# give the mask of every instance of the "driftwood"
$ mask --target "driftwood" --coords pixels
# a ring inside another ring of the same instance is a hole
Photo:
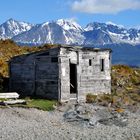
[[[3,99],[13,99],[16,98],[14,99],[19,98],[19,94],[15,92],[10,92],[8,93],[0,93],[0,98]]]
[[[12,93],[0,93],[0,99],[9,99],[5,101],[1,101],[0,104],[1,105],[8,105],[21,104],[26,104],[26,101],[25,100],[17,99],[18,97],[19,99],[19,94],[15,92],[10,92]]]
[[[19,99],[17,100],[11,100],[3,101],[3,104],[7,105],[20,104],[26,104],[26,101],[24,100]]]

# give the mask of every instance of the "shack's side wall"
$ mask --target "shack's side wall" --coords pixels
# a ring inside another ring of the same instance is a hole
[[[10,64],[10,89],[11,91],[15,91],[22,95],[35,95],[53,99],[58,99],[58,72],[59,74],[58,66],[57,57],[59,50],[57,49],[51,49],[50,48],[49,53],[43,52],[45,53],[37,53],[25,56],[17,57],[12,60]],[[55,59],[55,62],[52,62],[52,58]]]

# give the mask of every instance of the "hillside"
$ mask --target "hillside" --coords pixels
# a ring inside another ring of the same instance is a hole
[[[54,45],[46,44],[42,46],[35,47],[23,46],[22,47],[18,45],[13,41],[9,39],[5,40],[0,40],[0,91],[1,91],[3,87],[2,88],[2,84],[5,78],[8,78],[8,61],[13,57],[18,55],[25,54],[33,52],[47,49],[51,47],[57,46],[58,45]]]
[[[11,40],[0,40],[0,75],[4,76],[2,77],[7,77],[8,75],[8,62],[10,59],[11,58],[14,56],[22,54],[29,53],[31,52],[40,50],[40,48],[36,47],[25,47],[27,46],[21,47],[19,46]]]
[[[57,44],[55,45],[47,44],[43,44],[45,45],[35,47],[23,46],[22,47],[18,45],[13,41],[9,39],[7,40],[0,40],[0,75],[4,77],[8,77],[8,61],[13,57],[18,55],[25,54],[33,52],[47,49],[53,47],[57,46]]]

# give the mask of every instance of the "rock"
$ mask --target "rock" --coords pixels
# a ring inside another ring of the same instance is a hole
[[[96,126],[98,123],[100,119],[100,118],[96,116],[92,116],[94,117],[90,118],[89,123],[89,125],[94,126]]]
[[[121,127],[123,127],[127,125],[128,123],[128,118],[127,120],[128,115],[127,112],[118,112],[113,109],[109,110],[108,109],[107,107],[94,106],[90,104],[78,104],[74,106],[73,106],[66,111],[63,116],[66,121],[70,122],[74,122],[74,121],[78,122],[83,123],[86,125],[88,124],[90,126],[95,126],[100,123],[101,124],[110,126],[115,125]]]
[[[77,116],[78,116],[76,111],[69,111],[64,114],[64,118],[68,121],[77,121],[78,120]]]
[[[82,115],[86,115],[87,114],[92,116],[92,113],[93,115],[96,111],[96,110],[92,104],[78,104],[75,106],[75,110],[76,110],[78,114]]]
[[[77,115],[77,119],[78,118],[84,121],[89,121],[90,120],[90,116],[88,114],[86,115]]]
[[[82,106],[77,106],[75,109],[78,114],[86,114],[87,112],[86,108]]]

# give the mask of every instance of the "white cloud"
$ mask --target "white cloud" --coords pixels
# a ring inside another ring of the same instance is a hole
[[[75,0],[72,5],[72,9],[75,11],[83,12],[88,13],[98,13],[105,14],[103,13],[108,14],[114,14],[122,11],[129,10],[133,10],[140,9],[140,0]]]

